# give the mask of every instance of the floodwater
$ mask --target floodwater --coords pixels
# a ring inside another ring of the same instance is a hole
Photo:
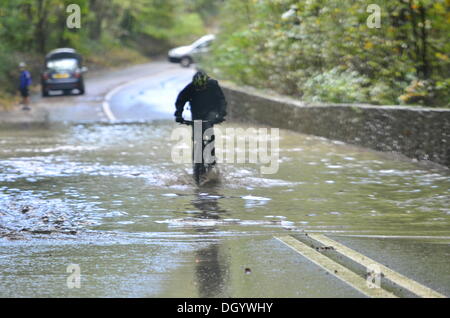
[[[220,164],[219,182],[199,188],[192,182],[189,165],[174,164],[170,156],[175,142],[170,137],[175,125],[167,120],[144,123],[89,124],[49,124],[45,126],[13,126],[0,129],[0,296],[87,296],[92,297],[127,296],[169,297],[176,296],[210,297],[221,296],[270,296],[274,297],[321,296],[359,296],[349,289],[309,275],[316,270],[306,263],[298,273],[299,261],[271,239],[274,235],[301,232],[320,232],[355,235],[429,236],[450,237],[450,178],[445,170],[426,168],[412,162],[393,159],[378,153],[319,138],[280,130],[280,171],[274,175],[261,175],[259,164]],[[70,264],[79,264],[82,276],[80,289],[68,289],[66,267]],[[262,289],[262,281],[272,281],[271,289]],[[226,127],[248,127],[228,123]],[[298,280],[303,286],[299,291]]]
[[[72,123],[53,122],[43,125],[0,126],[0,297],[359,297],[363,296],[274,239],[278,235],[323,232],[386,265],[446,295],[450,295],[449,259],[450,253],[450,176],[447,170],[432,168],[341,143],[281,130],[279,142],[279,171],[272,175],[261,175],[261,164],[219,164],[219,173],[209,185],[199,187],[192,181],[190,164],[176,164],[171,157],[172,149],[179,141],[170,138],[176,126],[173,122],[173,102],[177,93],[191,78],[192,70],[179,70],[161,63],[150,68],[158,67],[159,73],[118,92],[111,101],[112,112],[120,119],[129,122],[101,123],[94,105],[83,106],[87,97],[55,98],[51,100],[51,121],[72,121]],[[106,81],[97,79],[88,82],[92,93],[111,79],[109,75]],[[227,123],[221,128],[249,128],[243,124]],[[74,271],[69,265],[77,265],[80,275],[79,286]],[[74,105],[64,105],[70,99]]]

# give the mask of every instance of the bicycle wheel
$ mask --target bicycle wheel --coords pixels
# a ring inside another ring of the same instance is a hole
[[[195,165],[194,163],[193,171],[194,179],[197,184],[200,184],[202,180],[206,173],[206,170],[203,164],[201,163],[196,163]]]
[[[205,160],[204,153],[205,148],[210,142],[214,143],[215,139],[214,133],[207,139],[203,139],[205,136],[205,131],[208,129],[213,128],[213,124],[210,122],[204,121],[202,125],[202,129],[201,133],[202,139],[201,141],[195,141],[194,138],[195,134],[194,130],[196,125],[193,125],[193,147],[192,158],[194,162],[196,150],[200,150],[202,158],[201,159],[201,163],[193,163],[193,173],[194,179],[197,185],[199,185],[207,179],[207,175],[216,164],[215,157],[215,148],[211,149],[211,154],[213,157],[214,162],[210,163],[206,163],[207,160]],[[201,149],[196,148],[201,146]]]

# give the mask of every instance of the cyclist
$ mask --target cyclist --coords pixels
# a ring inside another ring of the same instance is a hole
[[[227,103],[224,95],[217,81],[211,78],[204,71],[199,71],[194,76],[192,82],[185,87],[180,93],[176,101],[176,113],[175,111],[176,122],[181,123],[185,122],[182,116],[185,104],[189,102],[191,107],[192,119],[197,120],[210,121],[213,125],[223,122],[227,114],[226,109]]]
[[[215,150],[213,146],[210,158],[203,157],[206,145],[212,143],[214,146],[215,137],[212,131],[214,124],[222,123],[227,115],[226,108],[227,104],[224,94],[217,81],[212,79],[204,71],[199,71],[194,76],[192,82],[185,87],[180,93],[176,101],[176,110],[175,115],[177,123],[188,123],[183,119],[182,114],[186,103],[190,102],[192,117],[193,121],[201,123],[201,131],[195,131],[199,128],[197,124],[193,124],[193,152],[194,174],[197,183],[199,183],[201,176],[206,175],[216,163],[215,158]],[[209,137],[205,136],[207,131],[213,134]]]

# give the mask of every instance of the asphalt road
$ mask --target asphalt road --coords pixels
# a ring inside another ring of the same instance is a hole
[[[117,120],[127,120],[130,118],[142,119],[142,113],[145,112],[145,108],[138,108],[135,104],[136,100],[143,92],[142,88],[151,85],[164,85],[161,80],[176,74],[192,74],[193,70],[182,70],[176,65],[172,65],[165,62],[151,62],[153,63],[144,64],[113,71],[104,71],[86,75],[86,94],[82,96],[77,96],[74,90],[74,95],[68,96],[64,96],[57,92],[52,92],[52,96],[48,98],[42,98],[36,95],[33,99],[36,108],[48,110],[48,117],[50,121],[61,122],[108,122],[110,121],[103,107],[103,103],[108,93],[112,92],[116,89],[126,85],[114,97],[114,103],[123,103],[119,107],[115,107],[114,112]],[[166,113],[173,105],[173,101],[167,100],[168,103]],[[146,113],[144,119],[149,117]]]

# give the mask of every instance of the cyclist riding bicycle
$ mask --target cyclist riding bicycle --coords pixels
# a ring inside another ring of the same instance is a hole
[[[217,81],[209,77],[205,72],[199,71],[194,76],[192,82],[185,87],[180,93],[176,102],[176,110],[175,115],[177,123],[188,124],[193,125],[193,167],[194,177],[197,183],[200,183],[202,176],[206,175],[215,165],[215,153],[214,144],[209,158],[204,157],[204,149],[216,140],[212,129],[214,125],[225,121],[227,103],[224,94]],[[193,122],[185,121],[182,116],[184,106],[189,101]]]
[[[216,80],[212,79],[203,71],[199,71],[194,76],[192,82],[183,89],[178,96],[176,103],[176,113],[175,111],[176,122],[181,123],[185,122],[182,116],[185,104],[189,102],[191,107],[192,119],[197,120],[209,121],[213,124],[224,122],[226,114],[226,100],[221,88]]]

